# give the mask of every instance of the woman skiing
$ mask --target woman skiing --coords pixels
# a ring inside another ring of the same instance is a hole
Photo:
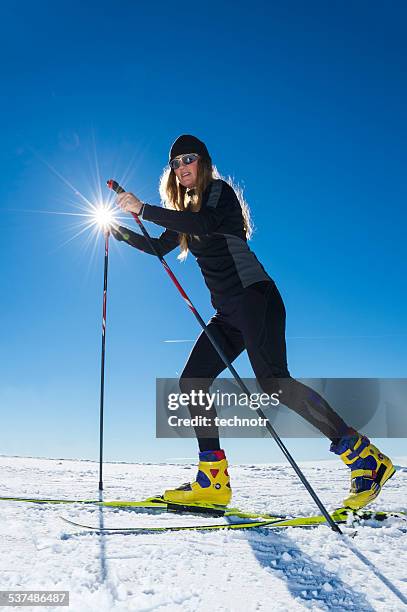
[[[330,450],[341,457],[351,470],[351,490],[343,505],[354,509],[363,507],[377,497],[382,487],[395,471],[391,460],[380,452],[367,438],[348,426],[318,393],[291,377],[287,365],[285,335],[285,307],[277,287],[246,243],[251,231],[249,211],[241,195],[237,195],[232,186],[218,177],[206,145],[193,135],[181,135],[172,145],[169,157],[169,167],[161,177],[160,192],[165,208],[144,203],[131,193],[121,193],[116,200],[122,210],[138,214],[141,218],[166,228],[159,238],[153,238],[154,246],[163,255],[180,246],[182,259],[190,251],[195,256],[211,295],[211,301],[216,311],[208,323],[208,327],[231,362],[245,349],[257,379],[264,392],[271,394],[279,390],[280,402],[299,414],[331,441]],[[225,453],[220,447],[218,430],[214,424],[215,408],[204,412],[211,420],[211,427],[195,427],[199,448],[199,465],[196,480],[164,493],[164,499],[169,502],[185,504],[229,504],[232,494]],[[180,391],[188,393],[197,388],[209,392],[210,383],[227,367],[203,331],[196,341],[180,378]],[[146,253],[154,254],[145,237],[119,225],[111,229],[115,237]],[[190,404],[191,417],[199,414],[198,409]]]

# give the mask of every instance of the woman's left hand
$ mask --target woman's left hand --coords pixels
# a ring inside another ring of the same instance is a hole
[[[128,212],[133,212],[139,214],[144,204],[142,201],[133,194],[129,192],[125,192],[118,195],[116,200],[117,204],[123,211]]]

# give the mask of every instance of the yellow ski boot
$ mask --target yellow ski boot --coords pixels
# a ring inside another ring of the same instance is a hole
[[[228,465],[223,449],[214,451],[204,451],[199,453],[199,463],[197,476],[195,481],[191,483],[187,483],[174,490],[166,490],[163,495],[165,502],[188,505],[216,505],[227,506],[231,499],[232,493],[229,476],[227,469]]]
[[[330,450],[339,455],[346,465],[350,466],[351,472],[351,485],[350,494],[343,502],[343,506],[355,510],[362,508],[374,500],[379,494],[383,485],[394,475],[395,469],[390,459],[379,451],[379,449],[372,444],[368,438],[353,430],[352,432],[342,438],[336,445],[332,444]]]

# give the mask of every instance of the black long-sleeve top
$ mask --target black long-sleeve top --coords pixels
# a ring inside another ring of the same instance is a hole
[[[211,294],[211,300],[214,307],[219,309],[233,296],[241,294],[244,288],[256,282],[267,280],[272,280],[248,246],[245,232],[241,206],[233,188],[223,180],[213,180],[203,194],[201,207],[198,212],[186,211],[178,211],[148,204],[143,206],[142,219],[167,228],[158,238],[152,238],[152,242],[159,253],[164,256],[179,245],[179,234],[187,234],[188,248],[195,257],[203,275],[206,284]],[[140,250],[150,254],[154,253],[146,238],[126,228],[122,228],[127,243]]]

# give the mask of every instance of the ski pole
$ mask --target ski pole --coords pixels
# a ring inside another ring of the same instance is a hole
[[[147,230],[139,217],[136,213],[132,212],[132,215],[138,224],[150,247],[163,266],[202,328],[213,346],[229,370],[239,386],[246,395],[250,397],[250,391],[241,378],[210,331],[202,318],[163,257],[155,247]],[[298,465],[292,456],[276,431],[262,410],[259,407],[255,412],[264,420],[265,426],[296,473],[298,477],[314,501],[329,525],[333,531],[342,534],[342,531],[332,518]],[[126,192],[115,180],[111,179],[107,181],[107,186],[118,194]]]
[[[104,391],[105,369],[105,352],[106,330],[107,289],[108,279],[109,238],[110,231],[105,229],[105,244],[104,267],[104,279],[103,298],[102,321],[102,339],[101,362],[100,396],[100,416],[99,439],[99,491],[103,491],[103,439],[104,417]]]

